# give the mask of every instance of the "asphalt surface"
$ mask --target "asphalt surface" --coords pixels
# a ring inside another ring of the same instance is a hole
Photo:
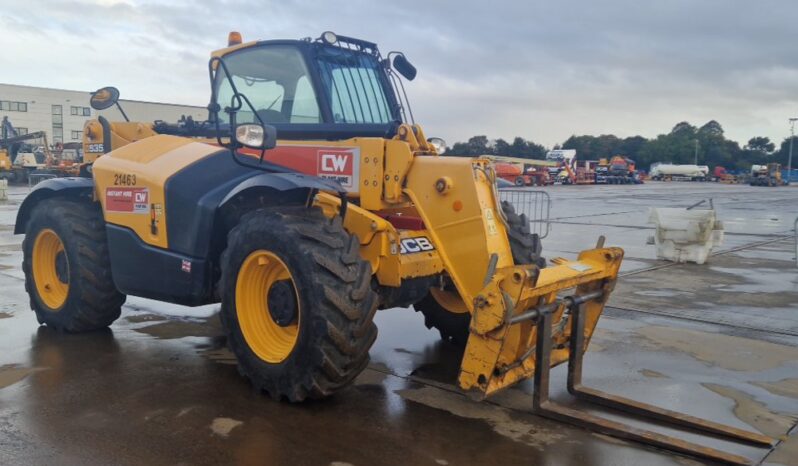
[[[16,211],[29,189],[12,186],[8,201],[0,201],[0,464],[136,465],[141,464],[243,464],[354,465],[387,464],[690,465],[702,462],[546,420],[531,412],[531,383],[527,382],[480,403],[462,395],[454,385],[460,353],[424,327],[422,317],[411,309],[382,310],[375,318],[381,334],[371,352],[372,362],[352,387],[327,400],[293,405],[275,402],[254,392],[239,375],[218,326],[217,306],[186,308],[130,297],[121,318],[106,331],[79,335],[63,335],[38,325],[29,307],[21,270],[21,237],[11,235]],[[584,409],[748,457],[756,464],[798,464],[798,282],[791,228],[798,213],[798,187],[760,188],[703,183],[654,183],[638,186],[557,186],[545,188],[552,200],[550,233],[544,240],[545,257],[573,257],[582,249],[592,247],[600,234],[627,251],[622,275],[585,359],[585,383],[638,400],[773,436],[780,441],[774,449],[761,449],[682,432],[580,405]],[[726,230],[726,239],[705,265],[671,264],[656,260],[654,246],[645,244],[654,227],[646,224],[648,207],[685,207],[711,197]],[[575,404],[564,390],[564,366],[552,370],[552,397],[565,404]]]

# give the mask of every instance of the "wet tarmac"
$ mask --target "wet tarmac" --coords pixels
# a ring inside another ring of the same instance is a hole
[[[68,336],[37,325],[23,288],[20,238],[11,235],[16,209],[29,190],[12,186],[9,201],[0,203],[0,464],[138,465],[143,464],[253,464],[364,465],[379,464],[694,465],[702,462],[549,421],[531,413],[531,383],[526,382],[481,403],[464,396],[454,387],[460,353],[424,327],[422,317],[411,309],[382,310],[376,319],[380,332],[369,366],[350,388],[325,401],[292,405],[274,402],[254,392],[238,372],[219,329],[216,305],[191,309],[130,297],[121,317],[108,331]],[[779,439],[776,449],[761,449],[698,436],[584,407],[590,411],[745,456],[755,463],[798,465],[798,277],[790,228],[798,213],[798,188],[759,188],[702,183],[652,183],[640,186],[579,186],[546,188],[552,198],[552,230],[544,242],[545,257],[573,257],[580,249],[592,247],[599,235],[627,251],[623,273],[585,359],[585,382],[597,388],[708,419],[765,433]],[[711,197],[726,228],[726,241],[703,266],[656,261],[654,247],[645,243],[653,228],[646,224],[648,207],[687,206]],[[552,397],[566,404],[574,404],[564,389],[565,367],[552,370]]]

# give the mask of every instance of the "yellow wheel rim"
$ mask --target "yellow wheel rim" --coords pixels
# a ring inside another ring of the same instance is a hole
[[[69,266],[62,241],[58,235],[51,229],[43,229],[37,236],[34,243],[32,255],[32,269],[35,286],[41,300],[51,311],[59,311],[67,300],[69,289]]]
[[[452,313],[460,314],[468,312],[468,309],[461,297],[455,292],[440,289],[436,287],[430,289],[430,292],[434,298],[443,308]]]
[[[251,253],[244,261],[239,271],[236,284],[236,312],[240,328],[248,347],[261,359],[270,363],[280,363],[290,355],[296,343],[299,331],[299,320],[301,315],[299,307],[296,286],[291,274],[285,263],[273,253],[263,250],[258,250]],[[273,288],[283,281],[289,282],[293,296],[296,316],[291,323],[278,323],[274,315],[285,310],[283,305],[279,308],[269,307],[270,296],[274,299]]]

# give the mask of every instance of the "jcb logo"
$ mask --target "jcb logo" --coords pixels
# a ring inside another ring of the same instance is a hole
[[[344,173],[346,169],[348,159],[352,154],[321,154],[321,161],[320,171],[325,172],[331,172]]]
[[[427,237],[417,237],[415,238],[405,238],[400,241],[400,254],[409,254],[416,253],[433,250],[435,249]]]

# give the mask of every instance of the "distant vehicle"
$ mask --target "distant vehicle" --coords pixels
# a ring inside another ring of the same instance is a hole
[[[738,182],[738,177],[728,172],[725,167],[721,166],[716,166],[713,171],[712,181],[724,183],[733,184]]]
[[[500,163],[502,162],[493,164],[498,177],[507,181],[518,187],[526,186],[530,184],[530,180],[528,176],[525,176],[523,169],[523,165],[511,163]]]
[[[564,162],[570,165],[575,158],[576,158],[577,152],[575,149],[556,149],[554,150],[550,150],[546,155],[546,160],[560,162]]]
[[[781,164],[777,163],[770,163],[766,165],[753,165],[751,171],[751,177],[750,186],[768,186],[772,187],[784,185],[781,172]]]
[[[642,183],[637,173],[634,160],[621,155],[617,155],[609,159],[604,158],[599,160],[596,170],[596,184],[638,184]]]
[[[681,180],[694,181],[707,181],[709,168],[705,166],[691,165],[656,164],[651,166],[650,175],[650,179],[661,181]]]

